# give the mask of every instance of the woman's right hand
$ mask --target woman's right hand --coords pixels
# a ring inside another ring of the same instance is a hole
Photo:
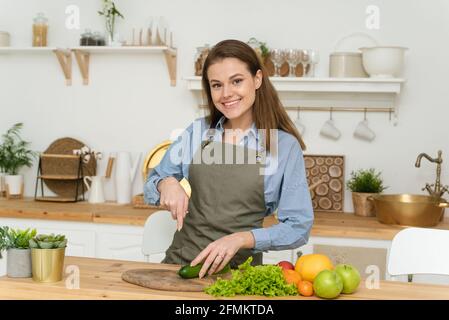
[[[183,221],[188,211],[188,204],[189,198],[177,179],[173,177],[167,177],[159,182],[157,187],[160,194],[160,204],[170,211],[172,215],[173,219],[177,219],[177,230],[180,231],[183,225]]]

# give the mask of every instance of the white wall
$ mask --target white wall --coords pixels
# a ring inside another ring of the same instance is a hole
[[[449,101],[447,85],[449,42],[449,4],[444,0],[421,1],[415,0],[369,1],[365,0],[267,1],[246,0],[210,1],[115,0],[125,17],[125,21],[119,21],[118,30],[125,38],[130,39],[132,28],[146,27],[150,16],[165,16],[174,34],[174,41],[178,51],[178,85],[170,88],[168,75],[162,55],[104,55],[91,57],[90,86],[83,86],[75,62],[73,66],[73,86],[65,86],[62,73],[53,55],[26,55],[0,56],[0,131],[3,132],[15,122],[24,122],[23,137],[31,141],[34,149],[43,150],[55,139],[66,136],[77,138],[94,148],[107,154],[112,151],[123,150],[146,153],[158,143],[168,138],[172,130],[185,127],[197,116],[196,101],[181,77],[193,75],[193,61],[196,47],[208,43],[213,44],[225,38],[235,38],[246,41],[253,36],[266,42],[271,47],[304,47],[318,49],[322,58],[317,71],[319,76],[327,76],[329,55],[338,39],[353,32],[366,32],[384,45],[400,45],[410,47],[403,76],[408,79],[400,101],[398,125],[394,127],[387,114],[368,114],[368,119],[377,136],[373,143],[360,142],[352,137],[352,131],[364,115],[359,113],[334,113],[334,118],[343,135],[338,142],[328,141],[319,136],[320,125],[329,117],[327,113],[313,112],[301,113],[307,127],[305,137],[309,153],[342,154],[346,155],[346,178],[353,169],[373,167],[382,171],[389,193],[420,193],[424,183],[435,181],[435,166],[423,160],[421,169],[414,168],[415,157],[422,151],[434,156],[439,148],[443,151],[443,164],[442,181],[449,184],[449,141],[448,115]],[[0,29],[11,33],[13,46],[30,46],[32,19],[39,10],[45,12],[50,20],[49,46],[76,47],[81,32],[86,28],[103,30],[103,20],[97,14],[101,1],[83,0],[0,0]],[[78,4],[81,11],[81,30],[67,30],[65,26],[65,7],[70,4]],[[377,5],[380,9],[380,30],[367,30],[365,26],[367,5]],[[33,195],[36,167],[22,171],[26,174],[26,194]],[[370,43],[360,38],[355,38],[343,45],[350,50]],[[135,184],[134,193],[140,192],[143,179],[139,176]],[[346,192],[345,210],[352,210],[350,194]],[[109,185],[108,198],[114,196]],[[106,159],[100,165],[104,171]],[[291,111],[292,118],[297,112]]]

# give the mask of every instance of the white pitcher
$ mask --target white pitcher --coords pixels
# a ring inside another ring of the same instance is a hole
[[[128,152],[118,152],[116,159],[116,172],[115,177],[116,197],[117,203],[122,204],[126,204],[131,203],[132,189],[132,185],[136,175],[139,161],[141,156],[141,153],[138,154],[132,165],[131,154]]]
[[[88,191],[89,191],[88,200],[89,203],[104,203],[105,201],[104,191],[103,184],[103,177],[99,176],[85,176],[84,179],[83,179]],[[88,182],[86,181],[90,180],[91,181],[91,185],[89,186]]]

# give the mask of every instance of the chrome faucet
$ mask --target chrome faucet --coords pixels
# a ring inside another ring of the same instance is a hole
[[[437,164],[436,180],[435,184],[431,184],[427,183],[426,184],[424,188],[422,188],[423,192],[425,190],[433,197],[434,197],[438,199],[442,197],[444,193],[449,191],[449,186],[446,186],[442,187],[440,182],[441,170],[441,163],[443,162],[442,157],[442,151],[440,150],[439,149],[437,158],[432,158],[428,155],[425,153],[420,153],[417,158],[415,165],[415,167],[419,168],[421,163],[421,159],[424,157],[425,158],[431,162]]]

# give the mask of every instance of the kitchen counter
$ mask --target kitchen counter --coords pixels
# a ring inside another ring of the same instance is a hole
[[[82,222],[103,223],[144,226],[147,217],[159,209],[136,209],[131,205],[120,205],[115,203],[95,204],[91,204],[82,201],[73,203],[45,202],[39,201],[34,201],[34,198],[28,198],[17,200],[8,200],[5,198],[0,198],[0,217],[16,218],[39,219]]]
[[[34,282],[31,278],[9,278],[5,276],[0,278],[0,299],[165,299],[169,300],[188,299],[213,299],[215,298],[202,292],[186,292],[164,291],[150,289],[127,283],[121,279],[121,274],[127,270],[137,268],[163,268],[171,270],[178,270],[177,266],[160,264],[74,257],[66,257],[65,266],[74,265],[79,267],[80,283],[80,289],[72,289],[66,288],[66,279],[57,283],[47,284]],[[367,289],[363,280],[357,292],[350,295],[340,295],[338,299],[449,299],[449,286],[434,285],[386,281],[380,281],[379,289]],[[259,296],[237,296],[232,299],[275,299]],[[297,296],[293,297],[279,297],[276,299],[319,299],[315,297],[308,297]]]
[[[85,222],[143,226],[148,216],[160,209],[136,209],[129,205],[119,205],[114,203],[98,204],[93,205],[86,202],[68,203],[41,202],[36,201],[32,198],[27,198],[20,200],[7,200],[1,197],[0,202],[0,217],[11,218],[43,219],[52,220]],[[337,213],[315,212],[315,220],[310,236],[327,237],[360,238],[364,239],[385,240],[390,240],[401,230],[406,227],[401,226],[381,224],[375,217],[359,217],[349,213]],[[265,219],[264,226],[267,227],[278,222],[274,216],[270,216]],[[445,218],[436,228],[449,230],[449,218]]]

